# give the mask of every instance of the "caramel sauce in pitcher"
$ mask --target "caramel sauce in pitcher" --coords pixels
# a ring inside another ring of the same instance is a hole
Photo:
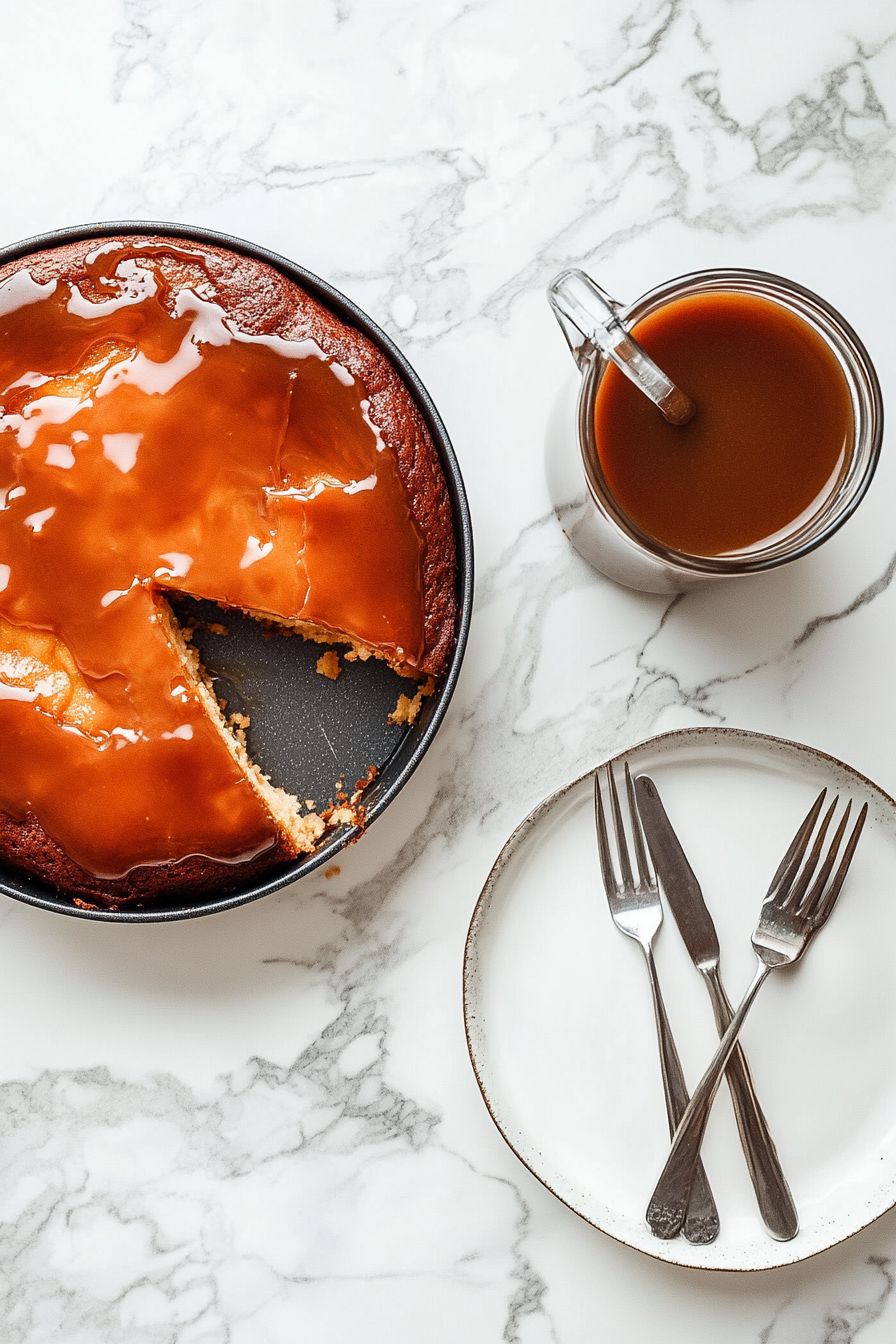
[[[41,285],[22,270],[0,287],[0,728],[3,741],[0,807],[16,819],[32,814],[69,856],[91,874],[116,878],[138,864],[167,862],[193,853],[237,863],[275,844],[276,831],[184,679],[159,600],[169,590],[354,636],[411,669],[422,654],[421,544],[395,460],[369,416],[365,387],[313,341],[243,334],[220,308],[189,288],[170,293],[149,245],[99,247],[89,268],[95,299],[64,280]]]
[[[691,296],[670,302],[636,323],[631,333],[666,374],[696,402],[694,419],[682,426],[669,425],[655,406],[612,364],[601,379],[595,402],[595,432],[600,463],[608,486],[621,508],[640,529],[667,546],[690,555],[709,557],[744,551],[789,530],[824,497],[842,465],[854,431],[853,409],[846,378],[832,350],[807,323],[775,302],[742,293],[718,292]]]

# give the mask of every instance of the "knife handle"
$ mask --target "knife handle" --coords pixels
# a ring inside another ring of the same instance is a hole
[[[741,1142],[762,1218],[771,1236],[780,1241],[791,1240],[799,1230],[798,1214],[761,1107],[755,1092],[753,1082],[744,1052],[738,1042],[726,1067],[726,1074]],[[719,1036],[723,1036],[734,1015],[717,968],[704,971]]]
[[[689,1101],[686,1083],[662,997],[652,950],[649,945],[642,945],[647,962],[653,998],[670,1137],[674,1136]],[[695,1168],[682,1229],[685,1239],[695,1244],[707,1244],[715,1240],[719,1231],[719,1216],[702,1160],[698,1158]]]

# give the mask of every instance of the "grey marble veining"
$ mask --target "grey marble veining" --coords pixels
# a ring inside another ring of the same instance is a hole
[[[199,1340],[275,1338],[297,1320],[317,1338],[339,1338],[384,1314],[402,1319],[402,1299],[440,1299],[451,1320],[477,1322],[476,1299],[487,1295],[493,1324],[501,1328],[539,1311],[544,1287],[525,1256],[526,1207],[511,1181],[481,1171],[438,1138],[439,1117],[388,1083],[383,1071],[389,1027],[374,986],[396,950],[364,937],[353,917],[336,943],[316,955],[336,999],[333,1021],[287,1068],[257,1058],[203,1088],[165,1073],[127,1080],[102,1067],[47,1071],[0,1086],[3,1274],[1,1280],[5,1339]],[[441,1202],[475,1204],[475,1221],[438,1216]],[[343,1304],[333,1323],[331,1297]],[[396,1200],[403,1206],[398,1220],[389,1211]]]
[[[344,288],[407,349],[445,414],[471,494],[479,564],[476,613],[467,661],[445,728],[409,787],[328,882],[319,878],[222,922],[111,941],[99,932],[49,930],[46,918],[15,908],[2,915],[7,1036],[0,1054],[0,1337],[12,1344],[291,1344],[292,1340],[560,1344],[724,1339],[735,1344],[882,1344],[894,1335],[894,1215],[807,1265],[741,1280],[672,1272],[610,1242],[556,1203],[511,1156],[491,1126],[465,1058],[459,985],[464,932],[484,877],[510,831],[542,797],[613,751],[664,728],[711,721],[784,734],[836,752],[895,792],[893,470],[886,457],[859,515],[824,551],[777,575],[673,600],[625,592],[593,574],[568,546],[548,506],[540,460],[547,416],[571,367],[541,291],[562,266],[583,265],[623,299],[688,268],[728,264],[779,270],[827,295],[861,331],[890,393],[896,102],[896,16],[877,2],[614,0],[608,5],[325,0],[292,5],[122,0],[75,8],[51,2],[8,12],[1,37],[5,240],[92,218],[165,218],[219,227],[277,249]]]

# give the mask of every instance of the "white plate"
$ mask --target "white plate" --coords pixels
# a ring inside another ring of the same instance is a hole
[[[760,1222],[725,1087],[717,1097],[702,1153],[722,1219],[720,1237],[709,1247],[653,1238],[642,1214],[669,1147],[649,986],[641,952],[611,921],[598,869],[591,774],[551,796],[518,828],[503,850],[479,899],[468,934],[465,964],[465,1013],[471,1059],[491,1117],[514,1152],[554,1194],[597,1228],[661,1260],[705,1269],[754,1270],[790,1264],[818,1253],[855,1233],[896,1204],[896,803],[850,767],[802,745],[734,729],[697,728],[664,734],[614,758],[653,776],[716,922],[722,950],[722,975],[736,1004],[756,969],[749,938],[771,876],[819,788],[825,784],[869,806],[868,822],[835,912],[800,964],[771,976],[752,1010],[742,1037],[757,1088],[799,1211],[802,1230],[789,1244],[772,1241]],[[716,1044],[709,999],[668,911],[655,948],[663,992],[689,1085],[697,1082]]]

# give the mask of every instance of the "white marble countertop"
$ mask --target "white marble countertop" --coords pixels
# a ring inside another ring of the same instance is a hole
[[[886,446],[872,489],[855,518],[819,553],[776,573],[674,600],[626,592],[594,574],[569,548],[550,509],[541,465],[546,422],[573,369],[543,292],[561,266],[582,265],[618,296],[630,299],[670,275],[711,265],[750,266],[783,273],[826,296],[861,333],[890,399],[896,377],[890,310],[896,289],[896,13],[878,0],[607,0],[603,5],[527,0],[304,0],[303,4],[157,0],[6,5],[0,35],[3,242],[92,219],[157,218],[216,227],[275,249],[336,284],[390,331],[419,371],[449,426],[470,494],[477,552],[477,606],[463,676],[440,736],[408,787],[329,881],[320,876],[230,914],[166,926],[116,927],[60,918],[4,900],[0,916],[0,1335],[6,1344],[313,1344],[526,1343],[882,1344],[896,1332],[896,1213],[806,1265],[758,1275],[711,1275],[659,1265],[609,1240],[555,1201],[506,1149],[481,1102],[466,1052],[459,990],[464,936],[482,881],[512,828],[545,795],[613,751],[667,727],[727,723],[799,739],[838,755],[896,793],[894,461]]]

